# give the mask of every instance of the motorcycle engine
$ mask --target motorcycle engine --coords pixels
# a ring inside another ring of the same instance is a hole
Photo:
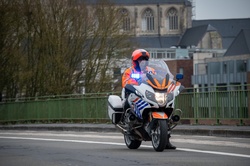
[[[136,125],[139,123],[137,119],[135,114],[133,114],[129,109],[125,114],[125,119],[124,117],[125,121],[126,127],[129,131],[130,130]]]

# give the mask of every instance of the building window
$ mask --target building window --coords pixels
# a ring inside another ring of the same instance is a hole
[[[228,63],[224,62],[223,67],[223,73],[226,74],[227,74],[227,64]]]
[[[146,9],[142,16],[142,31],[147,31],[151,32],[149,31],[154,31],[154,19],[153,12],[152,10],[148,8],[149,9]]]
[[[168,23],[167,27],[170,29],[168,30],[178,30],[178,13],[176,9],[174,8],[172,8],[168,11],[167,16],[167,25]]]
[[[167,52],[167,58],[174,59],[175,59],[176,56],[174,55],[176,55],[175,52],[169,52],[171,51]]]
[[[236,65],[237,69],[236,67],[236,72],[246,72],[247,70],[247,65],[246,61],[242,60],[237,60],[236,63],[237,67]]]
[[[184,74],[184,69],[183,68],[179,68],[179,72],[180,74]]]
[[[125,31],[130,31],[130,19],[129,14],[127,9],[122,9],[121,8],[120,13],[122,17],[122,29]]]

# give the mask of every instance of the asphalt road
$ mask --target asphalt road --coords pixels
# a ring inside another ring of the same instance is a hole
[[[137,165],[159,166],[163,165],[180,166],[190,165],[195,166],[207,165],[211,166],[233,166],[237,165],[242,166],[250,164],[250,138],[217,137],[211,136],[172,135],[171,140],[173,144],[177,146],[177,150],[166,150],[162,152],[155,152],[150,142],[143,142],[140,148],[136,150],[131,150],[126,147],[124,143],[122,134],[115,132],[82,132],[50,131],[26,131],[2,130],[0,133],[0,165],[9,166],[27,166],[31,165],[40,166],[48,165],[85,166],[130,166]]]

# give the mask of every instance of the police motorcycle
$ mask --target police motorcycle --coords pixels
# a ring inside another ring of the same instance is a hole
[[[180,109],[174,109],[175,99],[184,88],[179,81],[184,76],[181,74],[176,74],[175,80],[170,72],[168,67],[164,61],[149,61],[141,67],[142,71],[140,74],[133,74],[130,76],[139,81],[139,85],[132,85],[130,84],[125,86],[122,91],[122,97],[115,95],[109,95],[108,100],[108,111],[109,117],[114,125],[123,133],[126,146],[130,149],[138,149],[143,141],[152,141],[152,145],[155,151],[159,151],[160,152],[164,150],[169,140],[167,138],[171,131],[179,122],[182,112]]]

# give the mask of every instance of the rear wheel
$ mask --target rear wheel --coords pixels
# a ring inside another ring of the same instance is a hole
[[[126,146],[130,149],[138,149],[140,147],[141,143],[141,141],[132,139],[131,136],[127,135],[129,134],[124,134],[124,139]]]
[[[166,146],[167,142],[167,136],[168,128],[167,121],[165,120],[157,120],[151,136],[152,138],[152,143],[153,147],[155,150],[156,151],[160,152],[164,150]]]

